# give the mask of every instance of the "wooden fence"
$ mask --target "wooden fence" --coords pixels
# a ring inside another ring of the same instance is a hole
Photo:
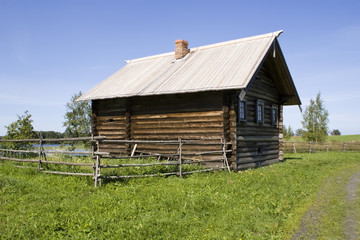
[[[118,179],[144,177],[176,175],[180,177],[184,175],[200,172],[205,172],[224,169],[230,170],[227,155],[230,150],[226,150],[229,144],[223,140],[210,143],[199,140],[190,140],[162,141],[140,140],[109,140],[104,137],[97,137],[70,138],[54,139],[28,139],[14,140],[0,139],[0,144],[3,142],[25,142],[38,144],[37,149],[25,150],[20,150],[0,148],[0,160],[7,160],[17,162],[30,163],[37,164],[37,169],[45,173],[52,174],[67,175],[84,176],[93,177],[95,187],[102,185],[102,179]],[[112,174],[102,174],[102,169],[114,169],[134,167],[150,167],[152,166],[175,166],[177,171],[146,174],[130,174],[126,175]],[[91,151],[86,151],[44,150],[44,143],[55,142],[70,142],[87,141],[91,143]],[[177,145],[177,150],[174,154],[149,153],[137,152],[137,144]],[[107,152],[103,152],[99,151],[100,143],[125,144],[130,144],[133,148],[130,155],[111,155]],[[51,161],[46,158],[52,154],[75,155],[88,155],[84,162],[62,161]],[[183,152],[184,145],[195,145],[199,146],[208,145],[218,145],[220,150],[216,151],[198,152]],[[60,165],[75,166],[83,168],[81,172],[61,171],[49,170],[49,165]],[[191,170],[183,170],[184,166],[191,164],[201,166],[201,169]],[[208,155],[213,154],[222,157],[209,160],[200,159],[202,155]],[[144,163],[130,163],[129,159],[145,159]],[[149,158],[156,159],[156,161],[145,162]],[[208,166],[210,163],[222,163],[214,166]],[[112,164],[108,161],[103,162],[106,159],[113,159]],[[113,163],[120,160],[126,162],[122,163]]]
[[[285,153],[305,153],[326,152],[360,152],[360,142],[327,142],[323,143],[315,142],[292,142],[284,141],[283,144],[283,148]]]

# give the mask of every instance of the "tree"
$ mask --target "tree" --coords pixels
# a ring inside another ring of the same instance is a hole
[[[328,111],[324,108],[323,103],[320,92],[316,96],[315,102],[312,98],[310,101],[310,105],[306,107],[306,109],[303,115],[303,119],[302,124],[305,131],[303,133],[303,137],[307,141],[322,142],[326,140],[328,129]]]
[[[295,131],[295,136],[302,136],[303,134],[303,129],[300,128]]]
[[[294,133],[290,125],[289,125],[287,129],[286,126],[284,126],[283,131],[284,139],[288,141],[288,139],[289,141],[291,137],[294,136]]]
[[[331,135],[341,135],[341,132],[337,129],[335,129],[331,131]]]
[[[22,116],[18,116],[18,120],[14,122],[7,126],[6,125],[7,131],[7,132],[5,136],[4,135],[4,139],[14,139],[12,140],[21,139],[32,139],[37,138],[36,134],[32,125],[33,120],[31,118],[31,114],[28,113],[26,110]],[[5,142],[5,143],[1,145],[5,148],[9,148],[17,150],[23,150],[30,149],[32,146],[31,142]]]
[[[74,94],[71,98],[71,101],[66,104],[67,111],[64,117],[66,119],[62,126],[66,127],[65,134],[68,137],[85,137],[90,136],[91,132],[91,105],[89,101],[75,102],[82,94],[80,91],[78,94]]]

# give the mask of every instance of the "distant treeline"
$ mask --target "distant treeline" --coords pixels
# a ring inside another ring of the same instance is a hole
[[[40,138],[40,137],[44,139],[56,139],[72,137],[79,137],[75,134],[72,134],[66,131],[64,133],[53,131],[34,131],[35,134]],[[4,136],[0,136],[0,139],[4,138]]]
[[[56,139],[63,138],[65,137],[65,133],[58,132],[54,131],[35,131],[36,135],[40,137],[40,136],[44,139]]]

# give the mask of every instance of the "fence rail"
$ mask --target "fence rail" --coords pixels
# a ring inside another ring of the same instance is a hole
[[[326,152],[360,152],[360,142],[327,142],[323,143],[315,142],[294,142],[284,141],[283,144],[283,148],[285,153],[305,153]]]
[[[184,140],[180,139],[175,141],[127,140],[111,140],[101,136],[95,137],[50,139],[18,139],[14,140],[0,139],[0,146],[3,142],[28,143],[34,143],[38,144],[37,149],[9,149],[2,146],[0,149],[0,160],[6,160],[33,164],[37,162],[37,169],[48,174],[83,176],[89,176],[93,177],[95,187],[102,184],[102,179],[108,179],[112,180],[116,179],[133,178],[156,176],[165,176],[176,175],[180,177],[184,175],[200,172],[204,172],[225,169],[230,170],[227,155],[229,151],[227,147],[230,143],[221,140],[216,142],[205,142],[202,140]],[[157,166],[171,166],[176,167],[176,171],[170,172],[135,174],[118,174],[114,175],[108,174],[106,175],[102,174],[102,169],[115,169],[137,167],[154,167]],[[44,142],[70,142],[86,141],[91,143],[91,151],[44,150]],[[172,154],[138,152],[136,148],[138,144],[177,145],[177,151]],[[122,154],[114,156],[105,151],[100,151],[100,143],[130,144],[134,146],[131,155]],[[57,161],[48,159],[52,154],[71,155],[87,155],[86,162]],[[220,150],[214,151],[188,152],[183,152],[184,145],[218,145]],[[81,167],[82,172],[66,171],[57,171],[50,169],[49,165],[57,165]],[[183,169],[184,165],[194,164],[203,166],[208,163],[214,162],[220,162],[221,166],[190,170]],[[126,162],[132,159],[148,159],[151,158],[156,158],[156,162],[134,163]],[[208,155],[219,154],[221,157],[208,160],[201,159],[201,156],[206,154]],[[105,161],[114,161],[121,160],[126,163],[110,163]],[[166,161],[159,161],[162,159],[166,159]],[[198,156],[199,158],[193,157]]]

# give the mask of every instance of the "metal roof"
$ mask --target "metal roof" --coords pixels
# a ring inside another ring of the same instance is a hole
[[[182,60],[175,60],[175,56],[174,52],[126,61],[128,63],[124,67],[80,97],[77,101],[124,97],[169,94],[186,93],[213,90],[240,89],[245,88],[253,77],[274,41],[283,31],[278,31],[272,33],[209,45],[193,48],[191,48],[189,53]]]

